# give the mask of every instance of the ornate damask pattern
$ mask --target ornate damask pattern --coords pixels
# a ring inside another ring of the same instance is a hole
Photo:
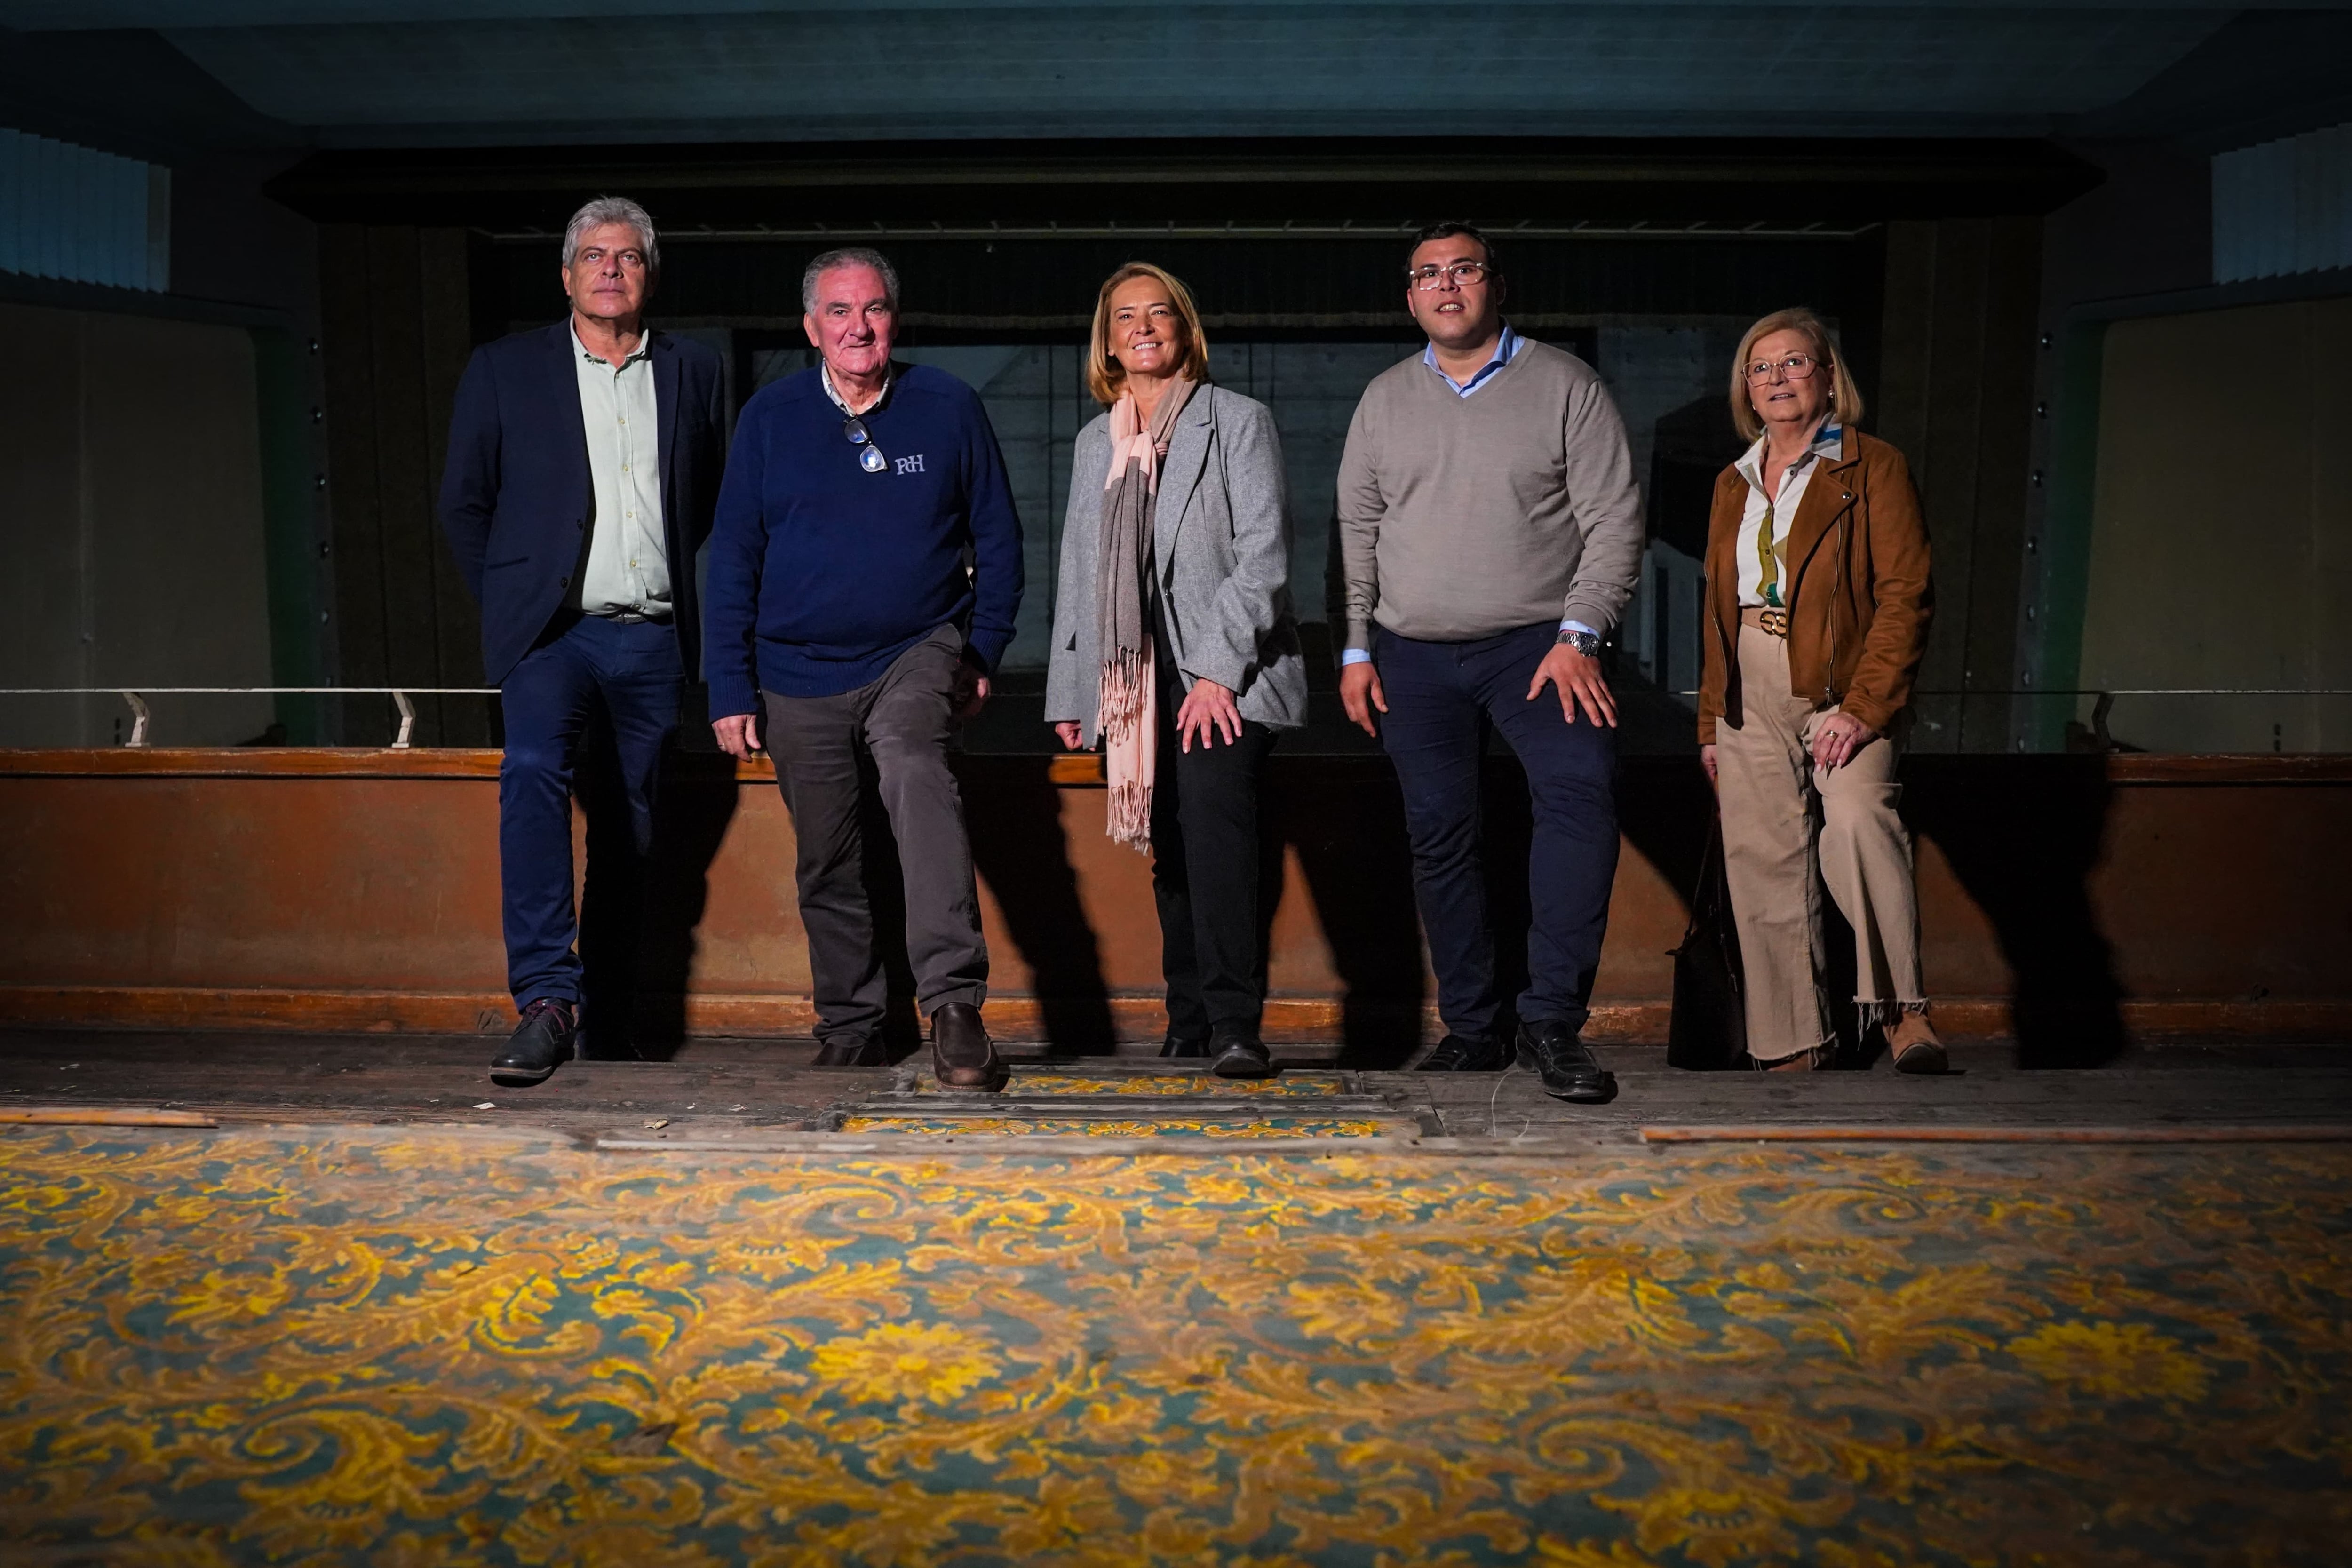
[[[2335,1149],[1843,1151],[1790,1147],[1622,1149],[1538,1159],[1260,1151],[1227,1143],[1166,1154],[987,1155],[919,1147],[896,1157],[587,1152],[556,1140],[437,1131],[153,1134],[80,1128],[0,1136],[0,1560],[63,1563],[714,1564],[1490,1564],[2323,1563],[2352,1535],[2352,1223],[2344,1202],[2352,1154]]]

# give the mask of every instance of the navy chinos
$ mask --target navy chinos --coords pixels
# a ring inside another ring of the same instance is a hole
[[[657,782],[664,752],[677,726],[685,685],[677,634],[667,621],[622,622],[596,616],[577,616],[522,656],[501,688],[506,742],[499,774],[503,920],[511,993],[519,1008],[542,998],[581,1003],[583,965],[578,953],[571,806],[581,740],[600,705],[611,724],[635,862],[625,874],[640,880],[653,843]],[[600,879],[616,870],[599,862],[591,874]],[[625,1019],[611,1033],[625,1035]]]
[[[1371,650],[1388,709],[1379,731],[1401,783],[1421,916],[1437,980],[1440,1015],[1448,1033],[1475,1039],[1496,1039],[1501,1003],[1496,993],[1496,962],[1480,849],[1481,759],[1487,723],[1502,733],[1526,770],[1533,816],[1529,879],[1528,987],[1517,1002],[1517,1020],[1528,1025],[1556,1021],[1580,1030],[1587,1020],[1619,848],[1613,791],[1615,731],[1583,715],[1567,721],[1555,687],[1548,683],[1531,701],[1526,692],[1538,667],[1555,644],[1558,625],[1549,622],[1461,643],[1419,640],[1377,627]]]

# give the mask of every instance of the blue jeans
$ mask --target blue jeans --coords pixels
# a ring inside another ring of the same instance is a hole
[[[1619,847],[1613,797],[1615,731],[1581,716],[1571,725],[1563,716],[1556,688],[1548,684],[1532,701],[1525,696],[1537,668],[1554,645],[1557,627],[1549,623],[1457,644],[1416,640],[1378,628],[1372,652],[1388,708],[1380,730],[1402,787],[1421,916],[1437,981],[1440,1016],[1450,1034],[1495,1038],[1500,1010],[1480,847],[1481,758],[1489,721],[1517,754],[1527,776],[1534,820],[1528,874],[1532,919],[1528,949],[1529,984],[1516,1006],[1521,1023],[1561,1022],[1580,1030],[1588,1017]]]
[[[542,997],[579,1004],[583,992],[573,876],[571,806],[578,745],[599,704],[611,723],[633,844],[640,868],[652,846],[656,791],[663,752],[677,723],[685,682],[675,627],[649,621],[626,625],[588,616],[530,651],[508,677],[501,689],[506,743],[499,777],[504,931],[511,993],[519,1008]]]

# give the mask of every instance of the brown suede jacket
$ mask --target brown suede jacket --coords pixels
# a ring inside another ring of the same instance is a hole
[[[1916,490],[1901,451],[1881,439],[1847,428],[1837,460],[1825,458],[1807,486],[1790,531],[1790,658],[1792,695],[1832,704],[1883,733],[1906,704],[1926,648],[1932,605],[1929,544]],[[1717,721],[1739,729],[1744,721],[1736,641],[1739,625],[1738,540],[1749,487],[1734,465],[1717,479],[1705,559],[1706,610],[1697,729],[1701,744],[1714,743]]]

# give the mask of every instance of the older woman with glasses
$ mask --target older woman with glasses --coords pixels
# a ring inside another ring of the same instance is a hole
[[[1897,812],[1896,752],[1913,683],[1926,647],[1930,610],[1929,546],[1903,454],[1857,429],[1864,399],[1822,320],[1804,310],[1768,315],[1746,331],[1731,370],[1729,395],[1736,425],[1754,444],[1718,479],[1706,553],[1707,614],[1698,721],[1702,760],[1719,795],[1726,870],[1744,968],[1748,1054],[1761,1068],[1802,1069],[1829,1066],[1837,1041],[1825,982],[1821,884],[1853,927],[1861,1021],[1882,1027],[1898,1071],[1941,1072],[1947,1064],[1924,997],[1911,842]]]
[[[1160,267],[1130,262],[1103,283],[1094,314],[1087,369],[1088,390],[1108,409],[1077,435],[1055,609],[1045,716],[1067,750],[1102,744],[1108,778],[1109,837],[1152,856],[1170,1022],[1162,1056],[1207,1058],[1221,1077],[1261,1077],[1275,1069],[1260,1035],[1265,975],[1258,918],[1257,798],[1275,732],[1304,722],[1307,687],[1287,586],[1289,544],[1284,464],[1272,416],[1262,404],[1208,383],[1208,344],[1189,290]]]

